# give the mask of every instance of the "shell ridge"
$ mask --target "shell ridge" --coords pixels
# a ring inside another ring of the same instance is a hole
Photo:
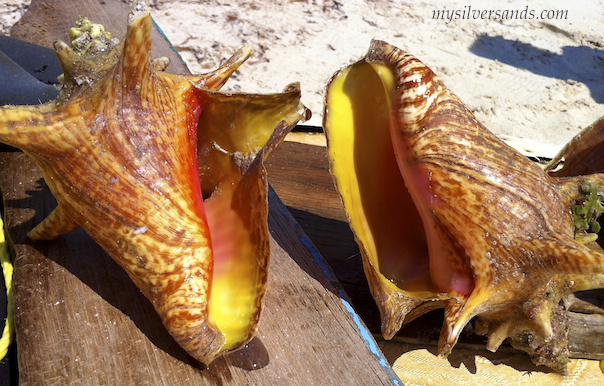
[[[459,208],[467,208],[466,204],[471,200],[484,198],[500,194],[505,194],[508,201],[517,203],[526,209],[535,223],[540,224],[540,228],[529,228],[528,225],[513,223],[509,225],[516,228],[520,227],[533,234],[538,233],[543,236],[560,234],[560,230],[552,224],[553,220],[540,209],[544,203],[534,199],[533,195],[526,189],[510,183],[506,183],[504,179],[494,178],[484,182],[481,177],[485,175],[480,169],[470,168],[457,162],[448,161],[443,159],[436,162],[430,157],[426,157],[425,163],[433,165],[430,169],[433,171],[433,175],[458,175],[466,182],[463,190],[448,191],[446,186],[433,183],[432,187],[439,198],[439,205],[435,207],[442,212],[446,212],[450,224],[454,224],[453,229],[461,227],[470,222],[476,227],[482,230],[482,235],[494,234],[496,229],[484,218],[498,214],[505,216],[505,210],[503,206],[499,209],[493,206],[490,214],[483,213],[487,209],[478,207],[471,211],[463,210]],[[476,242],[471,242],[465,247],[469,248]],[[489,250],[485,247],[484,254]],[[492,205],[499,205],[495,201]],[[457,221],[452,216],[458,217]],[[446,204],[447,211],[444,210]]]
[[[148,10],[144,15],[133,20],[128,26],[126,36],[124,40],[124,48],[120,59],[117,66],[121,68],[122,80],[122,93],[128,95],[141,95],[145,82],[152,81],[153,77],[151,75],[153,71],[151,53],[152,42],[151,41],[151,17]]]
[[[547,250],[551,253],[543,257],[542,261],[532,263],[540,267],[549,267],[557,273],[561,273],[587,275],[604,274],[604,254],[596,252],[586,247],[570,238],[564,238],[556,237],[549,239],[539,239],[539,241],[525,242],[525,249],[531,251]]]
[[[45,219],[28,233],[28,236],[33,240],[50,240],[61,235],[68,233],[80,227],[80,226],[66,210],[63,205],[59,204]]]
[[[194,82],[196,87],[203,90],[216,91],[220,89],[226,82],[231,75],[253,54],[254,50],[248,46],[244,46],[237,51],[225,62],[222,64],[215,70],[207,74],[200,76],[195,76],[195,78],[199,77],[201,79],[192,79]]]
[[[462,329],[469,321],[468,317],[462,317],[466,315],[463,303],[460,303],[453,299],[447,302],[445,306],[445,316],[438,343],[438,355],[441,357],[447,357],[450,353],[453,347],[457,342]]]
[[[60,144],[54,144],[52,140],[57,139],[49,129],[51,119],[48,115],[53,115],[53,112],[44,112],[27,107],[5,106],[0,110],[0,141],[15,147],[26,149],[37,148],[44,148],[47,143],[52,149],[61,146]]]

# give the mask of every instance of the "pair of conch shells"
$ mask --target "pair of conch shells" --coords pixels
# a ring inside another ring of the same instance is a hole
[[[296,123],[309,117],[297,85],[288,86],[282,94],[256,95],[218,92],[223,83],[252,52],[244,47],[216,71],[203,75],[171,75],[163,72],[164,59],[150,60],[151,21],[147,2],[134,1],[124,42],[116,43],[100,29],[83,20],[72,35],[78,50],[58,41],[55,47],[65,75],[59,99],[40,106],[6,106],[0,110],[0,141],[22,149],[37,162],[59,206],[28,235],[33,239],[51,239],[82,226],[126,271],[153,305],[174,339],[195,358],[204,363],[243,346],[256,331],[266,286],[269,257],[267,186],[263,160]],[[324,120],[332,171],[362,252],[368,282],[381,311],[384,337],[391,338],[405,322],[437,307],[446,309],[439,349],[446,356],[471,318],[479,316],[492,351],[507,337],[530,340],[531,353],[550,366],[561,368],[558,359],[564,357],[564,311],[560,302],[575,291],[598,286],[597,275],[604,273],[604,255],[587,247],[595,224],[604,176],[597,174],[569,178],[564,169],[546,172],[488,132],[430,70],[413,57],[383,42],[374,41],[365,59],[336,73],[328,85]],[[584,142],[576,141],[568,149],[582,149]],[[576,152],[565,152],[568,166]]]
[[[536,363],[544,364],[563,372],[567,361],[565,306],[574,291],[603,287],[604,254],[591,248],[599,227],[596,220],[603,209],[604,176],[594,166],[603,162],[585,161],[590,157],[602,157],[595,144],[601,144],[601,120],[572,142],[545,171],[489,132],[431,70],[411,55],[381,41],[373,41],[364,59],[335,73],[327,88],[324,121],[332,173],[362,254],[365,271],[372,294],[380,309],[383,335],[388,340],[406,323],[433,309],[444,308],[444,321],[439,341],[439,355],[448,355],[467,324],[477,315],[476,331],[488,335],[487,348],[494,351],[510,336],[513,344],[526,350]],[[553,171],[561,159],[566,161],[562,169]]]

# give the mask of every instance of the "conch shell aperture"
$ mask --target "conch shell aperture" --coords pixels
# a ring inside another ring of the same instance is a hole
[[[154,306],[170,334],[190,355],[207,365],[217,356],[240,348],[251,339],[257,328],[266,288],[269,259],[267,184],[263,160],[297,122],[308,118],[308,110],[299,102],[300,90],[297,84],[290,85],[280,94],[253,95],[217,92],[228,78],[253,52],[250,48],[243,48],[214,72],[203,75],[173,75],[162,72],[166,62],[161,59],[151,60],[151,17],[147,1],[135,1],[128,19],[127,36],[118,45],[97,27],[89,38],[105,40],[106,47],[92,51],[89,43],[80,53],[61,41],[54,44],[64,72],[62,93],[56,101],[37,106],[6,106],[0,110],[0,141],[19,148],[35,160],[58,203],[57,208],[28,234],[33,239],[51,239],[81,226],[123,268]],[[81,40],[82,30],[71,35]]]
[[[561,178],[553,177],[490,133],[432,71],[411,55],[382,41],[373,41],[364,59],[337,72],[327,86],[324,120],[331,170],[362,253],[365,271],[372,294],[381,312],[383,336],[388,340],[407,322],[433,309],[444,308],[445,318],[439,342],[439,355],[449,355],[462,330],[475,315],[479,317],[476,328],[488,336],[487,348],[494,352],[508,336],[512,343],[527,350],[535,362],[565,372],[567,353],[563,298],[579,290],[601,287],[600,274],[604,273],[604,254],[592,250],[575,238],[575,226],[571,208],[584,200],[585,190],[604,187],[604,176],[600,174]]]

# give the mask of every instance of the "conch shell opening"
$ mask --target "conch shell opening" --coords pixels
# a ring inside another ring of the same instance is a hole
[[[126,37],[121,43],[114,42],[102,29],[82,21],[74,38],[100,38],[109,45],[104,50],[75,50],[66,43],[56,42],[55,47],[64,72],[61,93],[56,101],[37,106],[6,106],[0,109],[0,141],[19,148],[35,160],[58,203],[57,208],[28,234],[33,239],[51,239],[81,227],[123,268],[154,306],[170,334],[191,356],[208,365],[215,357],[245,346],[256,331],[263,303],[270,255],[267,215],[268,211],[266,174],[262,162],[298,121],[308,119],[309,111],[299,102],[300,90],[297,84],[290,85],[283,93],[260,95],[218,92],[228,78],[252,53],[251,47],[244,47],[214,72],[202,75],[174,75],[162,72],[166,65],[165,59],[153,60],[151,56],[151,25],[150,8],[146,1],[135,1],[132,7]]]
[[[199,177],[202,191],[209,196],[204,202],[214,253],[214,274],[209,317],[227,337],[226,346],[237,347],[251,338],[248,326],[250,320],[257,321],[265,288],[268,262],[270,255],[267,219],[268,214],[266,173],[262,164],[271,151],[303,116],[307,110],[300,110],[299,98],[300,92],[298,85],[291,85],[281,94],[256,95],[208,93],[209,99],[199,119],[199,138],[211,138],[212,142],[198,140]],[[235,342],[229,344],[229,337]]]
[[[564,330],[551,325],[564,322],[557,310],[560,300],[578,289],[572,284],[580,281],[592,289],[600,285],[597,280],[589,284],[591,276],[604,273],[604,255],[590,249],[575,239],[572,209],[586,183],[604,189],[604,175],[598,174],[561,178],[553,177],[489,132],[431,70],[413,56],[382,41],[373,41],[364,59],[337,72],[327,86],[324,120],[331,170],[361,251],[368,284],[381,312],[383,336],[388,340],[407,322],[435,308],[445,308],[445,318],[439,342],[439,354],[447,356],[456,343],[463,328],[477,315],[487,327],[488,349],[495,351],[506,338],[535,340],[540,346],[530,353],[535,361],[565,371],[566,336],[555,335]]]

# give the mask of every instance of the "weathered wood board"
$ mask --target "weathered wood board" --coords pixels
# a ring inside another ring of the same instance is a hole
[[[365,276],[360,252],[348,223],[343,205],[333,183],[329,169],[329,164],[325,147],[285,141],[277,148],[266,162],[270,183],[308,236],[334,271],[346,292],[350,297],[356,310],[373,334],[380,334],[380,318],[379,311],[370,293]]]
[[[364,384],[371,385],[399,383],[365,327],[353,310],[335,277],[274,192],[269,195],[269,226],[271,233],[272,260],[264,311],[256,337],[242,350],[217,359],[207,368],[202,368],[179,347],[166,332],[152,307],[117,264],[80,229],[49,242],[31,242],[25,235],[54,208],[55,203],[36,166],[25,154],[4,149],[0,154],[0,185],[6,200],[6,221],[16,246],[14,286],[20,385],[194,385],[261,385]],[[110,27],[125,23],[126,13],[119,6],[120,1],[34,1],[30,8],[31,18],[25,17],[15,34],[42,28],[40,35],[32,35],[37,42],[66,18],[71,26],[73,9]],[[99,9],[103,18],[96,17]]]

